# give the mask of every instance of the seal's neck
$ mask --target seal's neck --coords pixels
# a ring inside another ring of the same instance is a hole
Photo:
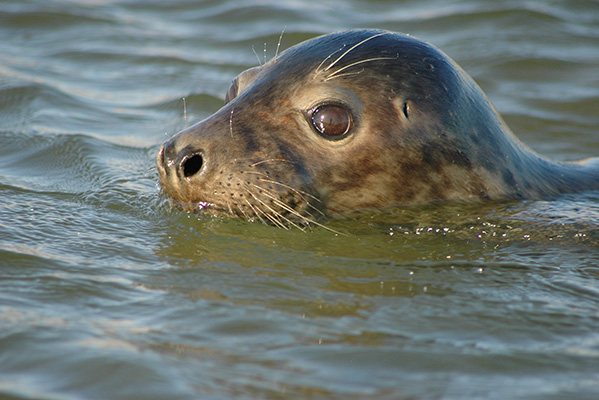
[[[558,162],[550,160],[536,153],[518,142],[518,151],[513,153],[516,157],[511,164],[510,169],[513,179],[514,197],[533,198],[549,197],[565,193],[572,193],[593,190],[599,190],[599,157],[575,162]],[[504,180],[510,180],[510,173],[504,173]]]

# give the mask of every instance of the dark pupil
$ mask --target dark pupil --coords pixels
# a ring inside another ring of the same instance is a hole
[[[324,135],[331,136],[340,136],[346,134],[349,130],[351,123],[349,112],[344,108],[337,106],[324,106],[316,109],[313,114],[312,117],[313,124],[317,131]]]

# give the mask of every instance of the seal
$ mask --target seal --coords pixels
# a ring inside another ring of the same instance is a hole
[[[227,93],[224,107],[208,118],[177,134],[161,147],[156,157],[162,190],[173,203],[186,210],[202,210],[216,215],[225,214],[284,227],[302,227],[324,216],[356,210],[452,199],[531,199],[549,197],[563,193],[599,189],[599,162],[591,160],[572,163],[553,162],[535,153],[515,137],[477,84],[449,57],[432,45],[408,35],[378,30],[351,30],[318,37],[293,46],[267,63],[241,73],[233,82]]]

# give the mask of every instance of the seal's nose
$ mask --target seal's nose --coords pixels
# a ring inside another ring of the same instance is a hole
[[[162,168],[167,175],[176,175],[179,179],[192,177],[200,172],[205,163],[204,157],[200,151],[192,151],[186,148],[178,152],[176,149],[176,145],[173,141],[169,141],[161,147],[157,155],[157,162],[160,168]]]
[[[171,141],[169,141],[162,146],[159,152],[159,157],[163,167],[170,169],[175,164],[176,158],[176,154],[175,147]]]

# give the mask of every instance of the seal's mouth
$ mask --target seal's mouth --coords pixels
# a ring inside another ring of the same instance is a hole
[[[209,207],[213,207],[216,206],[212,203],[201,201],[197,203],[199,204],[198,205],[197,209],[200,210],[202,210]]]
[[[166,155],[168,143],[164,143],[160,148],[156,155],[156,164],[159,175],[159,182],[161,193],[166,199],[171,207],[186,212],[194,212],[201,213],[217,217],[221,216],[248,217],[225,205],[220,205],[206,199],[199,200],[188,197],[189,187],[189,178],[199,171],[203,162],[199,155],[193,155],[182,159],[187,162],[182,163]]]
[[[181,211],[201,214],[205,214],[217,217],[225,215],[230,216],[230,214],[228,210],[213,203],[203,201],[193,202],[180,202],[175,200],[170,197],[166,196],[166,201],[167,199],[169,205],[173,208]]]
[[[288,229],[294,227],[304,231],[310,225],[323,226],[316,220],[325,216],[320,199],[312,194],[300,179],[289,181],[285,177],[297,178],[295,174],[289,172],[289,165],[295,165],[284,157],[274,157],[263,160],[233,159],[222,159],[218,168],[213,168],[215,156],[207,157],[205,148],[195,148],[177,143],[177,139],[171,140],[160,147],[156,155],[156,161],[161,192],[168,200],[171,207],[182,211],[202,214],[210,216],[239,218],[252,222],[260,221],[266,224]]]

